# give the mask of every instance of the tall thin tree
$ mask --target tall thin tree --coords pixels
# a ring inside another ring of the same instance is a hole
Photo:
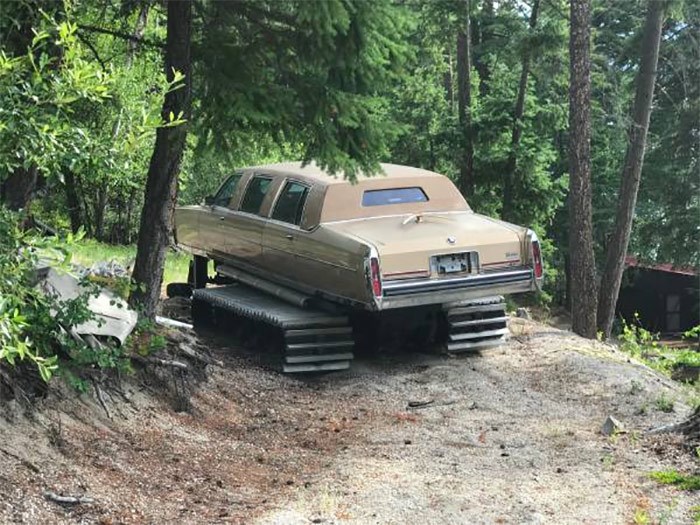
[[[614,230],[607,246],[605,266],[601,282],[597,316],[598,328],[606,338],[610,336],[629,242],[640,181],[647,135],[650,119],[663,22],[667,3],[665,0],[650,0],[647,5],[647,13],[641,45],[641,59],[636,81],[636,91],[632,114],[632,122],[628,135],[628,143],[618,198],[618,205]]]
[[[521,72],[513,119],[511,138],[511,147],[504,173],[504,182],[503,205],[501,215],[504,220],[517,221],[515,210],[515,200],[517,169],[517,156],[522,134],[522,121],[524,114],[525,99],[527,91],[528,77],[530,73],[531,52],[530,45],[527,43],[522,53]],[[537,26],[540,4],[540,0],[534,0],[529,18],[529,32],[531,37]]]
[[[132,277],[138,286],[130,295],[130,304],[141,307],[143,316],[153,319],[160,295],[166,251],[171,239],[173,213],[176,201],[178,176],[188,130],[185,124],[172,127],[162,127],[157,130],[154,150],[150,160],[138,239],[137,254]],[[175,70],[184,75],[184,85],[166,94],[162,111],[163,120],[167,120],[170,114],[181,115],[185,119],[189,119],[191,107],[191,52],[192,2],[188,0],[169,0],[167,4],[167,30],[165,60],[166,73],[169,80],[173,81]]]
[[[472,131],[471,100],[471,41],[470,0],[464,0],[463,8],[462,23],[459,29],[457,39],[457,66],[458,88],[458,107],[459,119],[462,135],[462,157],[460,167],[459,188],[462,193],[468,196],[472,196],[474,189],[474,151]]]
[[[572,329],[580,335],[590,338],[596,337],[596,271],[593,247],[592,216],[591,157],[590,149],[591,141],[591,71],[590,48],[591,20],[591,0],[570,0],[570,43],[569,134],[570,179],[569,190],[569,203],[570,225],[569,236],[571,305]]]

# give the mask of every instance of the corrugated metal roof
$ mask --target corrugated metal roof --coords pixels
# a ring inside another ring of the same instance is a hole
[[[627,256],[625,259],[625,263],[626,267],[634,267],[648,269],[670,273],[692,276],[698,275],[698,269],[691,266],[676,266],[671,263],[646,263],[638,260],[638,258],[634,256]]]

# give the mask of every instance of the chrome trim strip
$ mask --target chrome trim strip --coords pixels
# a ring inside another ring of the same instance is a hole
[[[438,280],[434,279],[406,280],[398,282],[386,282],[383,288],[384,292],[384,296],[389,297],[436,291],[445,290],[454,290],[526,281],[530,281],[533,277],[533,273],[531,269],[524,269],[515,271],[492,273],[459,278],[442,279]]]

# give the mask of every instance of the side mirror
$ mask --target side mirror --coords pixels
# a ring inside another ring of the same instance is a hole
[[[204,202],[205,205],[209,205],[210,206],[214,204],[214,196],[210,195],[209,195],[205,197]]]

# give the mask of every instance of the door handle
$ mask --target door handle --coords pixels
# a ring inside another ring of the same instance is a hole
[[[293,238],[295,237],[291,234],[287,234],[285,235],[286,239],[291,240],[295,239]]]

